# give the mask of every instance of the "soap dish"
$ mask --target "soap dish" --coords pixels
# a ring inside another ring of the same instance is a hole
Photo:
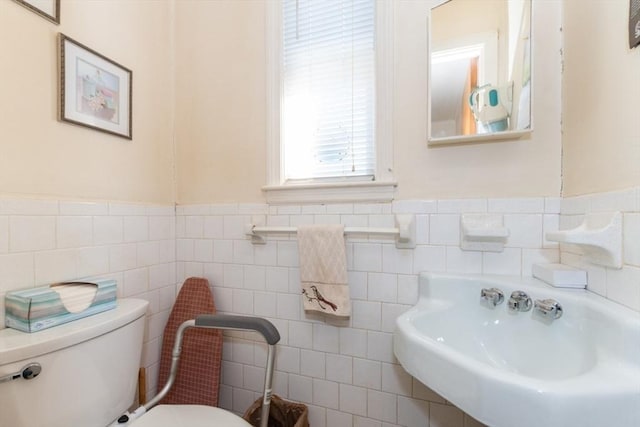
[[[587,285],[587,272],[582,270],[565,265],[556,263],[552,263],[550,264],[534,264],[532,267],[533,276],[555,287],[584,289]]]

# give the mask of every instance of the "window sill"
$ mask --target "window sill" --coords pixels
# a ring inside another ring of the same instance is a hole
[[[296,184],[268,185],[261,188],[265,194],[267,203],[276,205],[281,204],[307,204],[314,203],[318,204],[331,203],[368,202],[389,202],[393,200],[397,182],[348,182],[330,183]]]

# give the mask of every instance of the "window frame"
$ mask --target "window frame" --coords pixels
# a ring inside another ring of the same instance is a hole
[[[283,45],[282,34],[282,1],[266,1],[265,43],[266,65],[267,72],[266,95],[267,184],[262,189],[269,204],[294,203],[323,203],[356,201],[387,202],[393,200],[396,186],[393,175],[393,89],[394,85],[393,66],[394,1],[376,0],[376,25],[375,38],[376,48],[375,71],[376,79],[375,150],[376,154],[375,181],[363,181],[363,177],[349,177],[289,182],[285,182],[282,169],[283,155],[281,148],[280,133],[281,121]]]

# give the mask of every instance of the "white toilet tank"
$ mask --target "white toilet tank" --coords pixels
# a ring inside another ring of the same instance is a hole
[[[134,299],[119,299],[115,309],[31,334],[7,328],[0,331],[0,379],[12,374],[22,372],[23,367],[31,363],[39,363],[42,369],[38,376],[29,380],[21,378],[0,383],[0,427],[105,427],[115,420],[132,405],[135,395],[142,348],[147,301]]]

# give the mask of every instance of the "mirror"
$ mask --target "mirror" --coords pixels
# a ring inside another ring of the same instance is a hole
[[[450,0],[431,9],[429,28],[429,100],[428,105],[429,145],[517,138],[530,132],[532,128],[531,103],[532,84],[531,69],[531,0]]]

